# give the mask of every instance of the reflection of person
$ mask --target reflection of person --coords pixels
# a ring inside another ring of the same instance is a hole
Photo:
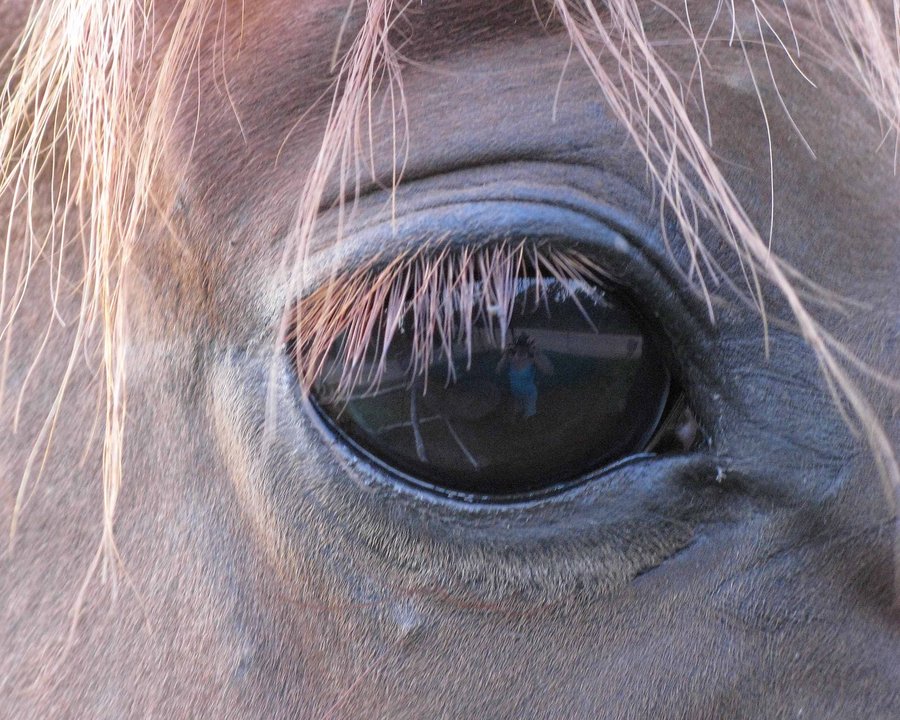
[[[538,370],[547,375],[552,375],[554,371],[552,365],[545,355],[537,350],[533,339],[523,333],[518,335],[513,343],[507,348],[497,366],[496,372],[500,373],[506,370],[510,390],[516,403],[517,410],[526,418],[533,417],[537,411],[537,398],[536,371]]]

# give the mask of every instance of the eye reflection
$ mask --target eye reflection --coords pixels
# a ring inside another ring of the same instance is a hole
[[[685,449],[694,443],[697,430],[666,365],[659,338],[651,332],[622,293],[590,283],[520,271],[505,306],[485,304],[484,311],[457,318],[455,325],[467,324],[466,331],[435,332],[426,363],[421,361],[422,347],[414,311],[408,310],[389,333],[385,310],[374,336],[391,335],[389,344],[375,342],[356,362],[352,383],[347,384],[346,334],[337,339],[312,387],[312,396],[322,413],[349,444],[403,479],[426,488],[460,496],[493,499],[525,497],[557,488],[628,455],[650,449]],[[476,281],[478,297],[491,294]]]

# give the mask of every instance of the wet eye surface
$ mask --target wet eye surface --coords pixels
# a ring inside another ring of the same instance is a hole
[[[667,364],[660,335],[640,315],[623,291],[599,281],[587,266],[546,267],[514,257],[499,277],[489,264],[468,274],[458,263],[449,288],[436,265],[429,280],[420,268],[388,283],[379,299],[356,306],[357,314],[369,318],[364,328],[356,320],[334,335],[309,386],[315,406],[346,443],[399,478],[426,489],[475,500],[523,499],[561,488],[634,453],[658,449],[687,449],[697,434]],[[310,359],[308,344],[305,352],[296,349],[301,363]],[[364,344],[359,334],[368,329]]]

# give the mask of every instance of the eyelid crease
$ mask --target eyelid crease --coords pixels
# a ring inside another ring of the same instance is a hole
[[[579,289],[608,287],[609,282],[602,268],[587,255],[573,248],[555,246],[548,241],[538,242],[525,240],[474,247],[445,247],[437,250],[428,244],[398,256],[379,267],[377,258],[349,271],[338,272],[294,304],[288,341],[304,393],[325,374],[336,347],[341,374],[336,383],[335,396],[344,399],[364,385],[370,392],[377,388],[384,374],[391,342],[398,333],[412,332],[409,378],[424,377],[437,352],[447,358],[448,380],[454,377],[452,345],[465,344],[467,361],[471,361],[473,328],[480,321],[500,347],[505,346],[510,319],[519,290],[517,281],[526,274],[534,280],[532,289],[535,306],[544,301],[550,283],[564,290],[591,323],[575,294]],[[375,350],[376,363],[366,362]]]

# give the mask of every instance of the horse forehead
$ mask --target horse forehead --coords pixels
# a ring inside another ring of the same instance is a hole
[[[209,42],[223,43],[221,76],[213,66],[203,76],[198,91],[203,131],[198,133],[196,115],[185,112],[180,149],[191,152],[188,181],[171,208],[176,216],[187,205],[205,204],[221,228],[263,217],[267,206],[294,209],[303,179],[293,168],[307,166],[317,151],[328,110],[337,48],[345,50],[363,18],[364,4],[350,6],[350,20],[343,30],[344,40],[336,46],[349,7],[344,1],[322,0],[308,4],[259,3],[231,20],[242,28],[243,37],[226,42],[214,34]],[[458,2],[414,4],[404,9],[397,40],[404,57],[417,60],[403,67],[406,111],[412,123],[410,146],[413,165],[431,154],[435,159],[476,154],[501,142],[548,147],[554,135],[570,143],[578,129],[556,116],[553,89],[566,61],[566,42],[548,37],[530,0],[499,3]],[[739,47],[708,48],[713,67],[706,80],[718,152],[741,151],[767,162],[769,141],[778,145],[778,203],[783,210],[802,196],[806,212],[792,212],[778,218],[786,227],[804,220],[811,207],[821,206],[839,224],[852,227],[858,217],[880,214],[879,223],[892,223],[895,213],[884,204],[886,195],[863,188],[893,181],[880,165],[876,173],[869,172],[856,149],[873,136],[859,138],[858,127],[874,127],[870,117],[848,125],[846,114],[860,113],[851,106],[835,117],[834,98],[809,86],[783,54],[773,53],[776,67],[780,66],[779,89],[755,82]],[[819,108],[817,115],[795,106],[793,111],[817,151],[827,159],[814,168],[828,192],[793,193],[807,178],[802,167],[812,168],[791,131],[769,138],[762,123],[747,124],[747,116],[759,112],[759,91],[770,106],[778,105],[778,94],[801,95]],[[648,34],[684,33],[684,28],[648,3]],[[388,144],[392,130],[381,99],[374,116],[376,143]],[[598,93],[583,67],[567,69],[568,78],[581,76],[588,98]],[[840,214],[828,199],[836,194],[864,200],[845,204]],[[685,46],[683,75],[695,72],[693,50]],[[590,116],[580,130],[585,145],[596,129]],[[270,235],[283,231],[285,218],[272,218]],[[828,233],[805,237],[807,248],[822,242]],[[717,7],[711,2],[694,11],[698,19]],[[392,169],[382,162],[377,175],[388,178]],[[883,208],[869,207],[880,198]],[[738,24],[750,22],[743,12]]]

